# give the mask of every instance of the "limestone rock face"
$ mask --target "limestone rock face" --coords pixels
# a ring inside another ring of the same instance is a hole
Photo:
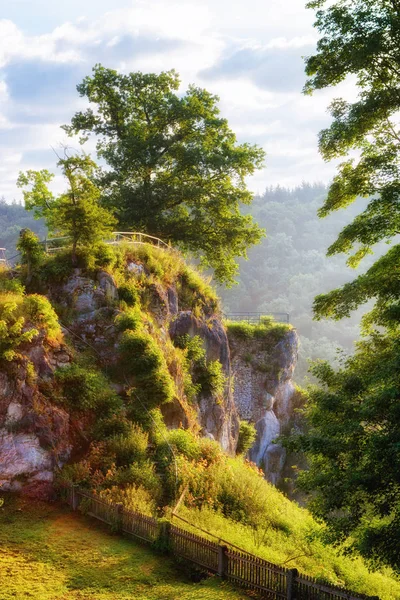
[[[44,498],[51,494],[54,469],[66,461],[70,453],[69,436],[69,416],[65,411],[53,405],[40,393],[37,383],[52,377],[55,368],[63,366],[71,360],[65,348],[57,345],[50,348],[43,344],[44,335],[40,333],[26,349],[24,359],[19,362],[11,363],[0,371],[0,490],[19,491]],[[33,366],[35,378],[28,368],[28,358]]]
[[[234,399],[240,417],[255,424],[257,435],[255,443],[249,454],[250,459],[263,469],[268,480],[275,484],[279,482],[285,463],[285,450],[281,445],[273,442],[291,423],[296,405],[296,391],[291,379],[297,362],[298,338],[296,331],[292,328],[278,341],[274,340],[273,336],[262,339],[243,340],[231,335],[229,339],[231,354],[232,370],[235,379],[234,392]]]
[[[197,335],[202,338],[206,352],[207,360],[219,360],[222,365],[224,375],[228,379],[222,402],[218,405],[212,396],[202,395],[198,401],[198,419],[204,435],[219,442],[224,450],[230,453],[234,452],[236,447],[238,434],[239,424],[236,408],[230,383],[232,375],[231,371],[230,352],[227,334],[220,320],[213,316],[207,322],[197,318],[189,311],[181,311],[170,325],[170,336],[174,338],[187,334],[192,337]]]

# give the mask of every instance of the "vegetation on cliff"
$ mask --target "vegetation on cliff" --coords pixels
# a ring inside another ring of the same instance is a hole
[[[342,319],[369,301],[374,306],[362,318],[363,336],[353,356],[342,361],[341,368],[336,371],[325,362],[313,368],[322,386],[312,390],[305,414],[310,425],[309,433],[297,437],[297,447],[307,452],[312,468],[301,477],[302,486],[313,495],[310,505],[316,515],[328,524],[330,539],[346,543],[349,548],[358,550],[374,564],[387,564],[400,571],[400,425],[398,368],[399,360],[399,283],[398,268],[400,247],[397,243],[400,181],[399,161],[400,145],[398,122],[400,80],[397,61],[399,8],[396,2],[376,1],[343,1],[330,3],[320,0],[308,4],[317,10],[316,26],[321,36],[316,53],[306,60],[306,71],[309,77],[305,90],[311,93],[338,84],[351,74],[357,77],[358,97],[352,102],[336,98],[329,107],[333,120],[331,126],[320,133],[320,152],[325,159],[344,158],[318,216],[324,217],[351,204],[360,196],[366,200],[363,211],[347,224],[328,249],[328,255],[346,254],[348,266],[355,267],[382,242],[395,244],[371,265],[367,271],[341,287],[315,297],[314,308],[316,318]]]

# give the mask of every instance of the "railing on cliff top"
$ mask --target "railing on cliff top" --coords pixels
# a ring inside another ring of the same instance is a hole
[[[111,238],[103,240],[106,245],[117,245],[123,243],[137,245],[150,244],[162,248],[172,250],[171,246],[162,240],[154,236],[153,236],[139,232],[112,232]],[[66,247],[71,238],[69,237],[60,237],[56,238],[49,238],[39,242],[44,246],[46,253],[50,254],[58,252]]]
[[[123,504],[113,504],[75,486],[67,486],[65,498],[74,511],[79,509],[86,514],[112,526],[116,532],[129,535],[138,540],[156,545],[175,557],[191,562],[210,573],[214,573],[236,585],[252,590],[259,597],[271,600],[380,600],[377,596],[372,597],[357,593],[326,583],[321,583],[314,579],[299,573],[296,569],[290,569],[274,564],[244,551],[238,551],[235,546],[228,546],[205,538],[178,527],[164,519],[160,520],[137,512],[124,509]]]
[[[234,313],[225,313],[223,315],[226,320],[238,322],[246,322],[250,324],[259,324],[265,319],[271,318],[275,321],[285,323],[290,323],[289,319],[290,317],[289,313],[283,312],[272,312],[268,313],[250,312],[238,312]]]
[[[6,249],[4,248],[0,248],[0,265],[6,265],[7,263],[6,253]]]

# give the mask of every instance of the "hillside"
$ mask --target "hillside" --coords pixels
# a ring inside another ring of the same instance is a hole
[[[266,231],[267,236],[260,245],[249,250],[248,261],[240,260],[240,273],[237,286],[230,289],[219,289],[225,312],[260,312],[266,314],[273,312],[289,312],[291,322],[296,328],[300,337],[299,360],[294,377],[296,382],[303,385],[308,372],[308,359],[326,359],[332,364],[337,364],[337,349],[351,354],[354,349],[353,342],[359,338],[359,322],[363,311],[359,310],[350,318],[339,321],[313,321],[312,305],[315,296],[352,280],[355,275],[354,270],[346,266],[345,257],[326,257],[327,248],[336,238],[339,232],[361,211],[365,201],[359,201],[344,211],[337,212],[322,220],[316,215],[327,194],[327,188],[322,185],[304,184],[291,190],[282,187],[268,188],[263,195],[257,196],[248,211]],[[366,270],[387,247],[377,248],[373,257],[367,257],[358,271]]]
[[[183,488],[188,489],[180,514],[192,523],[273,562],[299,568],[302,572],[364,593],[377,594],[384,600],[400,595],[400,584],[389,570],[372,574],[358,557],[354,562],[323,543],[323,528],[264,479],[264,473],[240,455],[234,456],[240,436],[238,415],[251,408],[255,419],[268,424],[273,416],[284,424],[300,400],[290,380],[296,351],[295,333],[291,326],[266,321],[256,328],[228,323],[228,338],[215,292],[175,251],[144,245],[101,246],[94,251],[79,251],[79,266],[72,267],[68,249],[53,256],[41,256],[27,281],[27,267],[1,272],[0,321],[5,323],[0,351],[1,369],[0,392],[0,451],[4,462],[0,479],[4,490],[20,491],[31,498],[50,498],[67,483],[73,482],[105,498],[151,515],[168,516]],[[268,440],[262,465],[269,477],[274,471],[267,471],[276,449],[265,429],[255,441]],[[251,377],[252,393],[242,405],[238,395],[247,378]],[[231,359],[242,378],[234,392]]]
[[[0,511],[1,544],[0,553],[0,579],[2,583],[0,594],[2,600],[26,599],[37,600],[161,600],[195,600],[201,597],[207,600],[243,599],[245,596],[216,578],[207,579],[195,584],[190,579],[190,571],[132,541],[119,538],[87,518],[70,512],[56,504],[27,501],[7,497],[5,505]]]

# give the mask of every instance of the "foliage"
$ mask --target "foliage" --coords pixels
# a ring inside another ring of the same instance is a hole
[[[141,327],[138,331],[126,330],[123,334],[119,345],[120,363],[126,381],[131,381],[134,385],[130,392],[131,401],[130,408],[130,415],[141,423],[147,411],[172,400],[175,393],[175,387],[174,382],[168,370],[164,355],[154,338]]]
[[[258,146],[238,143],[226,120],[219,116],[218,98],[205,90],[191,85],[185,95],[177,94],[180,82],[177,74],[173,71],[156,74],[131,73],[125,74],[98,65],[93,68],[93,77],[87,76],[77,89],[96,108],[76,113],[70,126],[64,127],[69,134],[80,134],[86,139],[92,134],[97,135],[97,154],[110,167],[99,176],[105,203],[118,209],[122,226],[146,232],[178,244],[200,256],[203,265],[213,267],[218,280],[232,282],[237,269],[234,257],[246,255],[246,249],[259,241],[263,233],[249,216],[241,215],[240,206],[251,203],[252,197],[245,184],[245,178],[263,165],[264,151]]]
[[[137,308],[129,308],[117,315],[115,323],[117,330],[122,332],[128,330],[136,331],[142,323],[142,315],[140,309],[136,307]]]
[[[144,487],[131,484],[124,488],[116,486],[101,491],[99,495],[101,499],[115,503],[121,503],[129,510],[139,512],[143,514],[153,516],[156,511],[156,507],[154,499],[148,491]]]
[[[31,294],[24,297],[23,302],[23,310],[27,320],[32,322],[39,327],[45,330],[49,338],[59,338],[61,335],[61,328],[56,314],[49,300],[45,297],[38,294]]]
[[[12,361],[19,356],[18,350],[22,344],[29,342],[38,335],[39,331],[32,326],[24,331],[25,320],[23,316],[19,316],[19,306],[22,302],[20,297],[9,294],[6,296],[0,296],[0,360]]]
[[[390,468],[399,463],[398,448],[399,417],[397,404],[398,382],[393,369],[397,369],[398,359],[399,313],[398,264],[399,246],[395,245],[354,281],[316,298],[314,308],[317,318],[328,317],[340,319],[369,300],[375,300],[374,308],[363,318],[364,338],[358,345],[355,355],[345,361],[337,373],[325,363],[313,369],[325,387],[311,392],[307,413],[311,427],[310,433],[299,438],[300,447],[306,449],[311,461],[311,471],[302,476],[303,487],[314,493],[311,505],[316,514],[326,519],[332,538],[346,541],[351,548],[355,547],[374,562],[382,562],[400,569],[399,541],[400,537],[400,482],[397,469]],[[400,144],[397,115],[400,105],[398,90],[400,82],[397,61],[399,14],[396,2],[340,1],[323,8],[325,1],[310,2],[309,7],[318,8],[316,26],[321,35],[316,54],[307,59],[306,70],[310,78],[306,86],[308,92],[337,84],[350,75],[357,76],[358,98],[352,103],[337,98],[331,105],[332,125],[320,133],[320,151],[325,159],[346,157],[318,214],[323,217],[354,202],[358,196],[368,199],[363,212],[344,228],[328,250],[328,255],[349,254],[348,265],[355,268],[381,240],[389,243],[398,235],[400,175],[399,168]]]
[[[69,408],[74,411],[85,411],[98,409],[102,409],[103,415],[120,408],[121,402],[119,398],[111,389],[108,381],[104,375],[94,366],[82,365],[74,362],[56,371],[56,380],[60,386],[63,400]]]
[[[244,321],[228,321],[225,323],[228,334],[236,338],[244,340],[261,339],[267,339],[276,343],[282,339],[288,331],[292,330],[292,326],[287,324],[275,322],[272,317],[263,317],[259,324],[254,324]]]
[[[127,466],[134,462],[141,462],[146,458],[146,454],[148,443],[148,434],[141,429],[138,425],[131,425],[130,430],[126,433],[117,434],[111,437],[107,441],[107,448],[112,455],[115,455],[116,466]]]
[[[67,191],[55,198],[48,186],[54,176],[46,170],[36,171],[29,170],[26,174],[20,173],[17,186],[30,189],[23,191],[26,208],[34,212],[35,217],[44,219],[51,232],[71,237],[72,245],[72,257],[74,264],[76,260],[76,251],[78,244],[83,244],[87,247],[94,246],[109,234],[116,221],[110,212],[99,204],[100,191],[93,182],[94,171],[97,167],[87,154],[72,156],[58,160],[57,166],[60,167],[68,185]]]
[[[28,278],[31,278],[33,270],[39,266],[43,259],[44,255],[44,251],[43,246],[39,243],[39,239],[34,232],[29,229],[22,229],[17,244],[17,249],[21,255],[21,264],[27,266],[28,274]]]
[[[24,296],[20,293],[10,292],[4,292],[0,294],[0,359],[8,361],[12,361],[20,356],[19,350],[21,345],[27,342],[31,342],[39,333],[42,329],[48,338],[57,338],[61,333],[56,314],[47,298],[37,295],[32,295]]]
[[[139,295],[137,287],[131,282],[123,284],[118,287],[118,295],[120,300],[125,302],[129,306],[134,306],[138,303],[139,299]]]
[[[202,338],[198,336],[191,337],[187,334],[174,339],[174,344],[179,348],[186,350],[186,369],[192,376],[186,380],[186,392],[189,398],[192,398],[200,392],[206,395],[211,395],[218,398],[223,394],[226,383],[226,378],[223,372],[222,364],[218,360],[212,361],[207,361]]]
[[[185,265],[182,269],[178,283],[177,289],[178,293],[179,303],[183,310],[192,310],[197,315],[201,312],[212,314],[220,311],[220,302],[217,293],[203,277],[191,267]]]
[[[256,438],[257,433],[254,425],[246,421],[240,421],[238,441],[237,443],[236,454],[241,454],[246,455],[247,451],[251,448]]]
[[[293,435],[290,446],[305,451],[310,467],[300,475],[299,486],[311,494],[310,507],[317,516],[326,520],[329,526],[330,539],[347,540],[348,546],[361,552],[375,563],[387,563],[400,570],[400,558],[398,552],[400,545],[400,514],[399,493],[400,437],[398,396],[399,382],[398,366],[400,358],[400,335],[396,333],[383,335],[376,333],[359,343],[355,355],[347,360],[336,373],[327,363],[316,364],[313,370],[323,387],[313,387],[304,413],[308,427],[305,435]]]

